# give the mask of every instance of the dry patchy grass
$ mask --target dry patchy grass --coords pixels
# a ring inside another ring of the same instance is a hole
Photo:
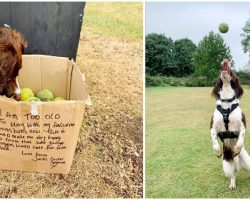
[[[78,63],[86,74],[90,93],[93,102],[93,106],[88,108],[80,141],[85,162],[86,162],[86,171],[92,171],[87,178],[97,185],[93,187],[97,190],[96,197],[142,197],[142,160],[143,156],[142,137],[142,45],[139,43],[130,43],[118,40],[114,38],[107,38],[91,34],[86,34],[81,37],[81,42],[84,48],[80,48],[79,52]],[[87,149],[89,152],[83,152]],[[86,195],[91,197],[91,194]]]

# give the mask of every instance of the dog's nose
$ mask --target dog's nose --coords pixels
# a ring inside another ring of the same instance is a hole
[[[22,100],[21,99],[21,93],[18,93],[14,95],[14,99],[18,101]]]

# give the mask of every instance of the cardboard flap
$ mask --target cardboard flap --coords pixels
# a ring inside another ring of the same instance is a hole
[[[79,69],[76,64],[72,61],[71,60],[73,67],[71,78],[70,97],[71,100],[80,100],[84,101],[87,105],[91,105],[92,104],[89,94],[88,96],[87,87],[85,81],[85,75],[81,73]]]

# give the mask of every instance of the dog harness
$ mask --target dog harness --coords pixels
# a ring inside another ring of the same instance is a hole
[[[239,134],[239,132],[237,131],[229,131],[228,129],[229,119],[229,115],[240,105],[237,103],[233,104],[232,104],[231,108],[225,109],[222,108],[221,105],[217,105],[217,110],[222,114],[223,118],[223,119],[225,126],[226,131],[220,132],[218,134],[219,137],[222,142],[224,141],[224,139],[228,138],[232,139],[233,138],[238,138]],[[233,98],[229,99],[219,99],[223,102],[231,102],[235,100],[235,95]]]

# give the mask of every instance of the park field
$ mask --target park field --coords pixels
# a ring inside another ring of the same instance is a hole
[[[210,120],[215,108],[215,101],[211,96],[211,88],[165,87],[146,88],[146,186],[146,197],[149,198],[250,198],[250,174],[244,171],[240,171],[237,175],[237,190],[228,190],[229,179],[224,176],[222,165],[222,158],[218,159],[213,153],[209,130]],[[250,125],[250,89],[247,85],[244,89],[244,94],[241,100],[241,108],[246,115],[247,127]],[[248,133],[245,139],[245,148],[250,153],[250,134]]]

